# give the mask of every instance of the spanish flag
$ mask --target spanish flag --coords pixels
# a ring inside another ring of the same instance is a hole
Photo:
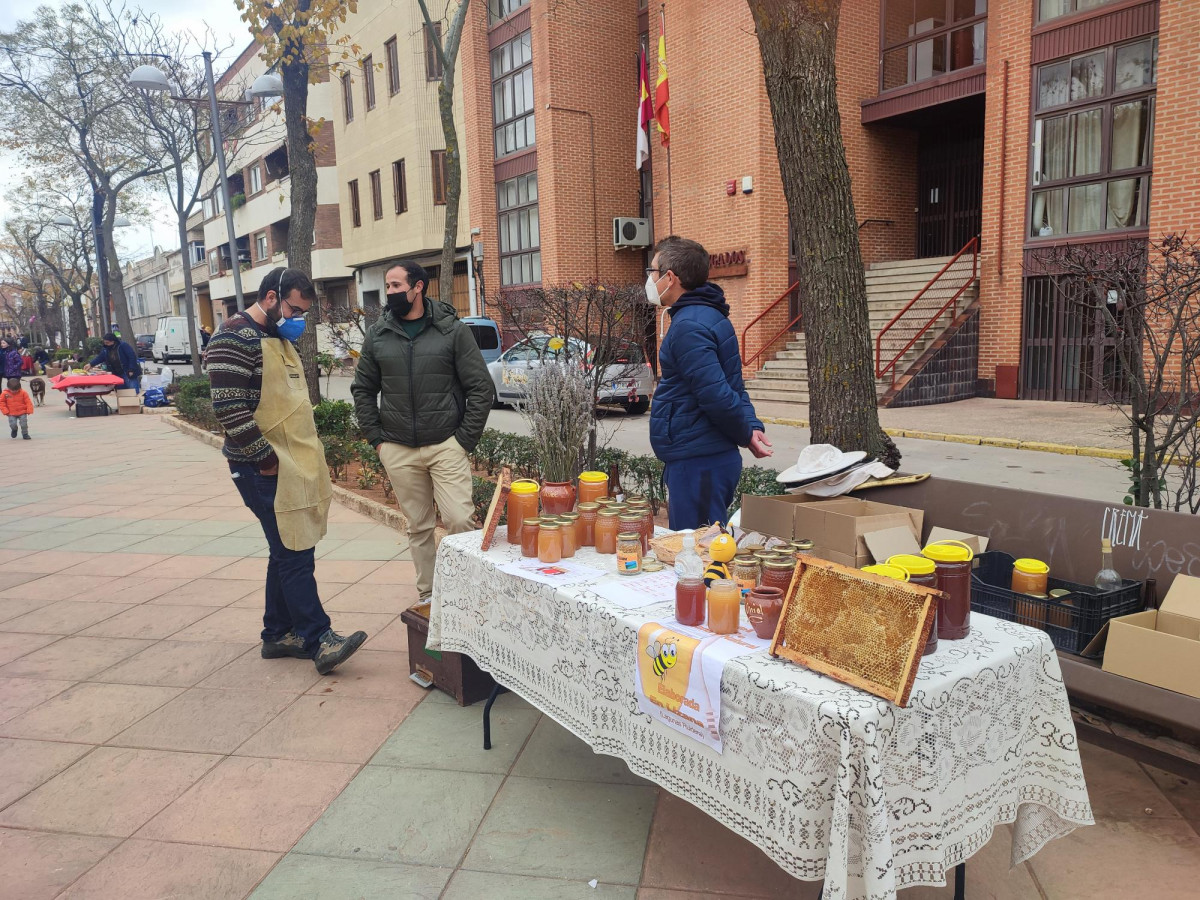
[[[636,168],[640,170],[650,157],[649,134],[649,127],[653,117],[652,101],[649,95],[646,56],[644,51],[639,54],[639,90]]]
[[[668,101],[669,97],[669,86],[667,70],[665,46],[665,36],[660,33],[658,44],[658,76],[655,90],[654,105],[655,118],[660,132],[661,142],[664,147],[669,146],[670,134]]]

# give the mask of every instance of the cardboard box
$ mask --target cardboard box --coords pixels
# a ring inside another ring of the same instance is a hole
[[[820,558],[858,568],[870,563],[872,557],[863,535],[897,527],[908,528],[919,541],[925,513],[920,510],[845,497],[828,500],[816,500],[804,495],[788,495],[757,497],[748,495],[743,498],[741,527],[790,540],[809,539],[814,542],[813,554]]]
[[[52,378],[62,374],[63,369],[58,366],[45,366],[45,377]]]
[[[119,401],[122,398],[137,398],[138,394],[135,389],[118,389],[114,392]]]
[[[1111,620],[1084,652],[1103,642],[1107,633],[1103,665],[1105,671],[1200,699],[1200,578],[1180,574],[1176,576],[1159,609],[1143,611]]]
[[[123,396],[119,390],[117,398],[118,412],[120,415],[141,414],[143,410],[141,400],[135,391],[126,392],[131,396]]]

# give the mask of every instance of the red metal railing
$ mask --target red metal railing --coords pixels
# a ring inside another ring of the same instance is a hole
[[[748,345],[748,333],[750,328],[766,317],[780,304],[789,299],[793,292],[798,289],[798,281],[792,284],[785,292],[745,326],[742,333],[741,343],[742,367],[749,367],[769,350],[778,339],[794,328],[801,318],[801,314],[797,313],[795,317],[763,344],[763,346],[751,356],[747,357]]]
[[[898,375],[897,366],[903,357],[935,324],[940,317],[949,310],[951,323],[956,316],[958,299],[971,287],[977,277],[979,237],[974,237],[882,328],[876,337],[875,368],[877,378],[883,378],[890,370],[893,386]],[[905,342],[906,330],[889,335],[899,324],[908,326],[914,323],[922,323]],[[959,282],[957,278],[966,271],[969,258],[969,275]],[[887,340],[885,361],[885,336]]]

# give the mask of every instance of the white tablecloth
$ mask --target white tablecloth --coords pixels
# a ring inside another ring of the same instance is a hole
[[[637,773],[693,804],[758,846],[794,877],[825,881],[826,900],[893,897],[897,888],[945,884],[946,872],[985,846],[1000,823],[1013,823],[1012,861],[1019,864],[1051,840],[1093,822],[1067,697],[1053,645],[1042,631],[975,614],[969,639],[945,643],[922,661],[908,707],[904,709],[763,652],[728,662],[722,676],[721,754],[639,712],[634,690],[637,629],[647,621],[673,622],[672,603],[627,611],[600,597],[585,584],[556,588],[497,571],[496,566],[520,556],[501,533],[489,553],[481,553],[476,532],[446,537],[438,551],[428,646],[467,654],[497,679],[601,752],[620,757]],[[608,568],[614,560],[584,549],[574,561]]]

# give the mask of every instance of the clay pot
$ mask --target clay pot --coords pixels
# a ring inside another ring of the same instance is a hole
[[[541,502],[543,515],[554,516],[569,512],[574,508],[576,495],[575,486],[569,482],[543,482],[541,490]]]
[[[747,617],[759,637],[768,640],[773,638],[783,606],[783,592],[778,588],[760,585],[749,592],[744,601]]]

